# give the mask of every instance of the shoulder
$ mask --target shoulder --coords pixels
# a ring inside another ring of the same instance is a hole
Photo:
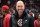
[[[34,22],[34,19],[31,15],[27,14],[29,20],[33,22]]]
[[[14,17],[16,15],[12,14],[11,17]]]
[[[7,16],[8,17],[12,15],[9,14],[5,16]]]
[[[26,15],[30,18],[32,18],[32,16],[28,14]]]
[[[37,20],[35,20],[34,23],[35,25],[37,22]]]
[[[38,21],[36,20],[35,20],[34,23]]]
[[[13,13],[10,18],[13,19],[15,18],[15,15]]]
[[[9,14],[5,16],[4,19],[10,19],[11,15]]]

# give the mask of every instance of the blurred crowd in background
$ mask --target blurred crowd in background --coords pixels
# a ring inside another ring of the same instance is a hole
[[[22,0],[24,2],[25,5],[25,9],[28,10],[26,11],[29,14],[34,17],[35,20],[37,19],[37,15],[40,13],[40,0]],[[20,0],[0,0],[0,18],[1,20],[0,20],[1,22],[0,23],[2,23],[2,21],[5,16],[3,15],[3,13],[2,13],[2,6],[5,5],[9,6],[10,9],[9,11],[10,12],[10,14],[12,14],[15,13],[16,9],[15,7],[16,6],[16,2]],[[28,11],[28,12],[27,11]],[[0,26],[1,26],[1,25]]]
[[[26,9],[33,10],[35,11],[36,10],[39,12],[38,10],[40,9],[40,0],[21,0],[24,2]],[[10,8],[15,9],[16,3],[18,0],[0,0],[0,12],[1,10],[3,5],[8,5]]]
[[[23,1],[25,5],[25,9],[29,10],[28,11],[28,13],[34,13],[36,17],[39,12],[40,14],[40,0],[21,0]],[[20,0],[0,0],[0,12],[2,12],[2,6],[5,5],[9,6],[10,7],[10,11],[13,13],[14,11],[14,14],[16,10],[15,5],[16,7],[16,2]]]

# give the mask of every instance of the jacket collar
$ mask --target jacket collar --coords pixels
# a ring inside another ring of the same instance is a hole
[[[26,16],[27,14],[24,9],[22,16],[20,18],[22,18],[23,20],[24,16]],[[17,18],[18,20],[19,18],[18,12],[16,10],[15,15]]]

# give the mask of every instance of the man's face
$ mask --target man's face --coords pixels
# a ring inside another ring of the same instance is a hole
[[[39,13],[38,19],[40,19],[40,15]]]
[[[2,10],[3,15],[5,15],[5,12]]]
[[[22,13],[23,12],[25,8],[23,3],[19,2],[21,3],[17,3],[16,6],[16,10],[19,12],[17,13]]]

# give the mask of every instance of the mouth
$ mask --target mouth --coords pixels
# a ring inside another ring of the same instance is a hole
[[[21,10],[17,10],[19,11],[23,11],[22,8]]]
[[[18,10],[19,12],[23,12],[23,10]]]

